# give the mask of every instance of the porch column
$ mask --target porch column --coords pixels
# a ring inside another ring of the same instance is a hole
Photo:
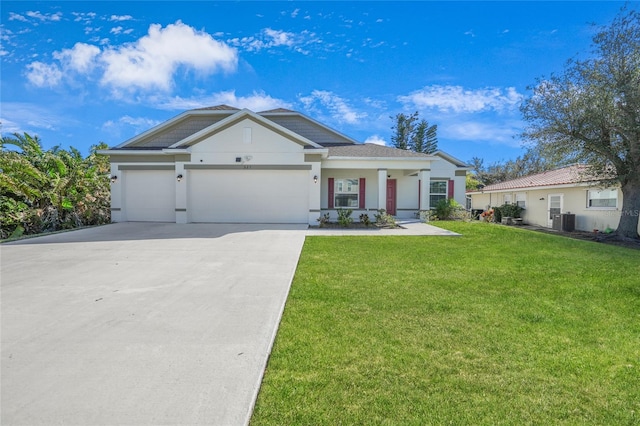
[[[187,223],[187,183],[188,185],[187,177],[187,173],[184,167],[184,162],[175,162],[176,190],[175,192],[176,196],[175,209],[176,223]],[[178,180],[179,175],[183,176]]]
[[[386,191],[387,187],[387,169],[378,169],[378,209],[381,210],[383,209],[386,210],[386,201],[387,195]]]
[[[430,202],[429,198],[430,190],[430,169],[421,169],[418,174],[418,177],[421,183],[420,188],[419,201],[420,199],[420,210],[430,210]]]
[[[321,165],[320,161],[311,163],[311,168],[309,171],[308,179],[309,185],[309,204],[308,225],[317,225],[321,212],[321,194],[322,182]]]
[[[123,193],[122,189],[124,182],[124,175],[119,169],[117,163],[113,162],[111,164],[111,172],[110,176],[117,178],[110,183],[111,197],[111,222],[119,222],[123,221],[122,203],[122,199]]]

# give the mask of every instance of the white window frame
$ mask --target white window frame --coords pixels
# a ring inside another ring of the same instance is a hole
[[[511,204],[512,200],[512,194],[510,193],[506,193],[504,194],[503,195],[503,204]]]
[[[436,204],[440,201],[440,197],[444,196],[444,200],[448,199],[449,194],[448,193],[448,180],[442,180],[436,179],[430,181],[429,194],[429,200],[431,208],[435,207]],[[444,183],[444,192],[433,192],[433,183]],[[434,202],[433,197],[438,197],[438,201]]]
[[[526,209],[526,193],[522,192],[515,194],[515,204],[524,209]]]
[[[617,188],[605,188],[603,189],[588,189],[586,192],[586,205],[587,209],[592,210],[615,210],[618,208],[619,196]],[[615,200],[615,205],[611,206],[593,206],[592,203],[593,200]],[[615,194],[615,198],[604,198],[592,197],[592,194],[597,194],[599,195],[604,192],[607,192]]]
[[[355,209],[359,208],[359,200],[360,192],[359,188],[360,182],[359,178],[343,178],[337,179],[334,179],[334,208],[339,209]],[[337,201],[342,198],[347,199],[349,206],[342,205]]]

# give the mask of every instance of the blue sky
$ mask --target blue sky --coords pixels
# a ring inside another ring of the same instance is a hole
[[[518,107],[537,79],[562,70],[568,58],[587,57],[596,27],[590,24],[607,25],[625,3],[621,2],[338,2],[197,2],[3,1],[0,19],[1,100],[0,117],[2,135],[21,132],[39,135],[45,147],[75,147],[87,154],[89,147],[101,141],[113,146],[188,109],[223,104],[259,111],[280,107],[297,110],[362,142],[390,143],[392,116],[416,111],[431,124],[438,124],[439,148],[465,161],[477,155],[487,163],[514,158],[523,152],[518,134],[524,129]]]

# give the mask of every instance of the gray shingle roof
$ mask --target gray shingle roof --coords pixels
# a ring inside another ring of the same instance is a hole
[[[226,105],[223,104],[219,105],[213,106],[198,108],[192,110],[196,111],[209,110],[232,111],[239,111],[239,109],[235,107],[233,107]]]
[[[430,157],[428,154],[421,153],[368,143],[364,144],[357,144],[338,146],[328,146],[328,152],[329,158],[334,157],[374,158],[422,158],[426,159]]]

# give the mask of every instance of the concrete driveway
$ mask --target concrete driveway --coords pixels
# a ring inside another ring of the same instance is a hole
[[[305,237],[305,225],[241,225],[120,223],[1,245],[1,424],[6,425],[148,425],[175,424],[240,425],[247,423]]]

